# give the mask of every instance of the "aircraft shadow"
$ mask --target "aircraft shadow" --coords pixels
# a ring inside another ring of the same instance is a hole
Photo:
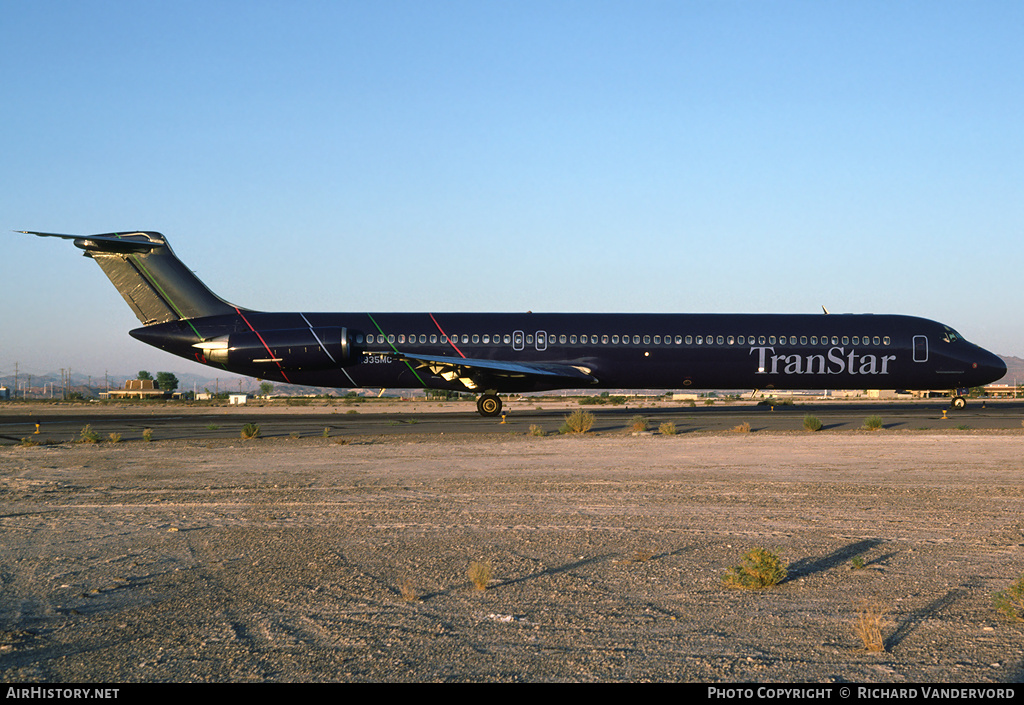
[[[488,586],[489,591],[556,575],[588,566],[606,562],[610,560],[623,559],[623,555],[618,553],[607,553],[556,566],[519,577],[496,582]],[[680,554],[690,549],[688,545],[671,551],[667,551],[647,557],[632,559],[627,557],[623,560],[639,562],[649,562]],[[466,590],[467,584],[460,585],[433,591],[420,595],[419,599],[424,601],[447,594],[455,590]]]
[[[882,543],[882,539],[866,539],[842,547],[823,557],[815,559],[807,558],[801,559],[789,565],[786,582],[829,570],[850,561],[855,557],[868,551]],[[876,559],[871,562],[876,564],[880,559]]]
[[[949,591],[944,595],[921,608],[913,611],[900,621],[895,631],[884,642],[886,652],[894,649],[927,619],[954,603],[958,599],[967,594],[967,590],[956,588]]]

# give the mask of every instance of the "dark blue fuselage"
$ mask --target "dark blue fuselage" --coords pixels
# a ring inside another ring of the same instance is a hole
[[[1005,364],[995,355],[964,340],[948,326],[927,319],[899,315],[703,314],[267,313],[239,310],[237,314],[219,315],[147,326],[131,331],[133,337],[177,355],[248,376],[297,384],[333,387],[430,388],[467,391],[466,380],[433,372],[428,366],[411,362],[405,355],[442,356],[456,362],[464,359],[571,366],[588,372],[592,388],[699,389],[950,389],[979,386],[1005,375]],[[471,389],[499,392],[522,392],[588,386],[573,380],[499,373],[477,369]]]

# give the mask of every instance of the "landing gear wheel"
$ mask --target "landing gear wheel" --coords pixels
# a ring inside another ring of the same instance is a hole
[[[954,409],[962,409],[966,407],[966,399],[961,396],[954,396],[951,401],[951,407]]]
[[[502,407],[501,399],[497,395],[485,394],[477,399],[477,409],[481,416],[488,417],[495,417],[500,415]]]

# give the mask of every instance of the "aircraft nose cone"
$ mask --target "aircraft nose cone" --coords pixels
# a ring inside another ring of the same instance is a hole
[[[985,350],[979,349],[979,354],[974,364],[979,377],[983,377],[986,381],[983,383],[989,383],[997,381],[1005,375],[1007,371],[1007,367],[1004,361],[996,355]]]

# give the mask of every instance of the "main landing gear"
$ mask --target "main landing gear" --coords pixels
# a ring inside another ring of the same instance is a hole
[[[969,390],[965,388],[959,388],[952,391],[950,395],[951,399],[950,404],[950,408],[958,410],[963,409],[967,406],[966,396],[969,392]]]
[[[477,408],[480,415],[484,417],[495,417],[500,415],[502,407],[502,402],[497,394],[486,393],[480,396],[477,400]]]

